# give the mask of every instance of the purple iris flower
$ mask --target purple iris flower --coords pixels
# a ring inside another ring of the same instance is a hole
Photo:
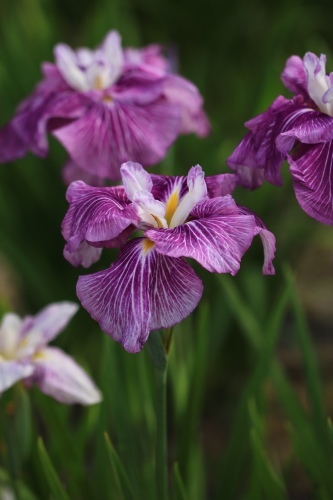
[[[198,90],[191,82],[171,72],[169,63],[163,55],[161,46],[153,45],[140,49],[122,49],[120,35],[115,31],[110,31],[96,50],[80,48],[75,51],[65,44],[55,46],[55,64],[47,63],[42,64],[43,79],[32,94],[20,105],[11,121],[0,130],[0,162],[11,161],[26,155],[27,149],[44,158],[48,151],[47,132],[51,132],[62,144],[68,152],[71,160],[67,165],[67,170],[73,167],[64,177],[73,178],[73,168],[83,170],[85,175],[115,180],[120,178],[119,167],[123,162],[131,160],[139,161],[145,166],[153,165],[162,159],[179,134],[195,133],[200,136],[206,136],[210,131],[210,125],[202,108],[203,100]]]
[[[333,73],[327,76],[325,68],[326,58],[323,54],[319,58],[309,51],[302,59],[297,56],[291,56],[287,61],[286,66],[281,76],[284,85],[295,94],[295,98],[289,99],[279,96],[265,112],[245,124],[249,131],[228,159],[227,164],[240,175],[244,187],[253,188],[260,186],[265,179],[276,185],[281,185],[282,181],[280,171],[281,164],[286,158],[289,163],[296,197],[302,209],[316,220],[326,224],[333,225]]]
[[[192,167],[187,176],[177,176],[171,177],[148,174],[140,164],[128,162],[120,167],[123,186],[109,187],[90,187],[82,181],[73,182],[68,188],[67,196],[70,206],[63,222],[63,234],[66,241],[64,256],[74,265],[88,266],[99,259],[103,247],[108,248],[121,247],[117,260],[107,269],[97,273],[78,277],[77,294],[82,304],[105,331],[128,351],[134,353],[141,350],[148,337],[150,331],[170,327],[181,321],[191,313],[199,303],[203,290],[202,282],[184,258],[193,258],[210,272],[236,274],[240,267],[241,258],[251,244],[253,237],[259,233],[265,249],[264,274],[274,274],[273,260],[275,249],[275,238],[251,212],[237,206],[230,194],[237,182],[236,174],[222,174],[205,178],[200,165]],[[133,232],[140,230],[142,236],[129,239]]]
[[[101,394],[85,371],[70,357],[61,350],[55,347],[49,347],[48,343],[52,340],[63,330],[78,308],[76,304],[68,302],[53,303],[46,307],[34,317],[28,316],[22,319],[14,313],[8,313],[3,316],[0,326],[0,394],[19,380],[24,380],[25,385],[37,384],[41,391],[60,402],[69,404],[78,403],[85,405],[95,404],[101,401]]]

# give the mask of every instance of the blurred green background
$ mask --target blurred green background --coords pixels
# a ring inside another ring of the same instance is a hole
[[[235,201],[254,210],[277,237],[276,277],[261,276],[263,253],[259,238],[247,253],[237,277],[213,276],[195,266],[205,285],[204,299],[194,315],[176,328],[169,367],[169,442],[170,482],[173,498],[203,499],[218,498],[333,498],[331,428],[326,426],[326,417],[332,415],[333,377],[333,234],[331,228],[317,223],[302,212],[295,199],[287,165],[283,165],[283,187],[265,186],[251,194],[237,187]],[[69,2],[62,0],[0,0],[0,125],[9,120],[19,102],[30,93],[40,78],[40,62],[53,60],[53,46],[62,41],[74,46],[96,46],[111,28],[120,31],[124,46],[141,46],[152,43],[163,43],[177,53],[179,73],[196,84],[205,98],[205,108],[212,124],[212,136],[202,140],[192,136],[180,137],[158,170],[184,174],[198,162],[207,175],[229,171],[224,162],[245,133],[243,123],[266,108],[278,94],[289,95],[279,79],[286,60],[292,54],[302,55],[307,51],[328,55],[328,71],[333,68],[332,2],[321,0],[239,1],[147,0],[85,0]],[[30,402],[17,387],[1,398],[0,480],[24,498],[28,494],[22,483],[38,498],[60,497],[66,491],[70,498],[131,498],[130,490],[134,488],[134,498],[154,499],[155,491],[151,476],[155,433],[152,371],[147,354],[129,355],[98,329],[85,311],[81,310],[57,342],[83,364],[104,391],[104,404],[92,409],[64,408],[32,389]],[[2,311],[15,310],[20,314],[34,313],[52,301],[76,300],[75,283],[82,270],[73,268],[62,256],[63,242],[59,227],[67,208],[61,169],[67,155],[58,143],[50,137],[50,153],[45,160],[32,156],[0,167],[0,304]],[[130,488],[123,486],[104,440],[103,432],[107,430],[129,477]],[[37,436],[41,434],[59,480],[60,490],[52,490],[41,445],[37,446]],[[115,256],[105,251],[102,259],[92,270],[104,269]],[[18,443],[7,440],[13,429]]]

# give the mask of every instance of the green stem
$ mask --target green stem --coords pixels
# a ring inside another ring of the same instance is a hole
[[[167,414],[166,416],[167,408],[166,392],[167,374],[167,362],[163,370],[155,369],[156,393],[156,423],[157,427],[156,432],[156,474],[157,496],[158,500],[167,500],[168,493],[167,482]]]

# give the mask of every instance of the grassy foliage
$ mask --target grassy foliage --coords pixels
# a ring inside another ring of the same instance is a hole
[[[310,290],[303,288],[304,274],[317,270],[317,252],[327,249],[313,285],[320,294],[327,274],[331,276],[332,236],[328,227],[321,227],[302,212],[295,200],[287,167],[283,168],[284,187],[264,186],[252,194],[238,188],[234,198],[260,215],[277,237],[276,277],[261,276],[262,249],[258,241],[247,254],[237,277],[213,276],[197,268],[205,284],[204,299],[193,315],[175,328],[168,367],[168,429],[170,498],[177,500],[232,499],[333,498],[332,427],[327,399],[322,398],[325,380],[320,375],[321,360],[317,352],[326,329],[332,335],[333,316],[329,306],[323,313],[324,294],[319,296],[320,305],[305,300]],[[213,128],[212,136],[204,140],[188,136],[180,138],[162,165],[155,169],[182,174],[198,162],[208,175],[227,171],[225,160],[244,133],[243,122],[265,109],[279,93],[287,94],[278,78],[287,57],[293,53],[301,55],[308,50],[327,53],[329,63],[333,61],[332,7],[328,1],[302,0],[217,2],[210,0],[202,3],[185,0],[105,0],[73,2],[62,0],[2,0],[0,23],[0,74],[1,124],[9,119],[18,103],[31,91],[40,78],[40,61],[52,60],[52,46],[61,40],[75,46],[97,44],[111,27],[120,30],[125,46],[162,42],[172,47],[178,57],[180,73],[194,82],[202,92]],[[154,370],[146,347],[139,355],[129,355],[99,330],[83,309],[56,342],[87,368],[103,392],[103,403],[92,408],[64,407],[32,388],[28,395],[19,384],[3,395],[0,401],[0,491],[12,490],[17,499],[156,499],[154,452],[156,429],[154,402]],[[84,271],[72,268],[63,258],[60,225],[67,207],[61,169],[66,156],[60,145],[50,138],[50,155],[44,160],[32,156],[0,167],[0,309],[30,314],[56,300],[75,300],[76,277]],[[115,255],[110,251],[94,269],[104,269]],[[297,379],[283,357],[285,351],[297,366]],[[310,252],[310,265],[302,266],[306,251]]]

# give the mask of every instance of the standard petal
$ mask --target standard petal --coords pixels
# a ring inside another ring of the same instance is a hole
[[[82,304],[100,325],[102,329],[123,345],[126,350],[133,353],[141,350],[151,330],[163,327],[167,328],[177,323],[190,314],[199,302],[202,292],[202,284],[190,267],[183,259],[171,259],[155,252],[153,243],[146,239],[138,238],[128,243],[121,252],[116,262],[107,270],[92,275],[82,276],[78,279],[77,294]]]
[[[58,302],[50,305],[41,310],[37,315],[25,317],[22,324],[20,345],[17,351],[17,357],[23,357],[32,355],[43,346],[47,344],[59,334],[66,326],[78,309],[78,305],[71,302]]]
[[[32,379],[39,387],[41,391],[62,403],[69,404],[73,404],[78,403],[84,405],[89,405],[99,403],[102,398],[100,392],[94,383],[84,370],[69,356],[59,349],[53,347],[49,347],[38,352],[33,361],[35,369]]]
[[[286,65],[281,75],[282,82],[283,82],[287,89],[296,94],[301,94],[306,97],[308,96],[307,85],[307,78],[304,66],[302,59],[298,56],[293,55],[287,60]]]
[[[318,221],[329,225],[333,225],[333,141],[325,143],[321,143],[312,145],[300,145],[295,152],[288,159],[293,180],[294,188],[296,197],[302,209],[309,215]]]
[[[86,241],[89,243],[107,241],[111,240],[119,236],[137,217],[129,205],[129,201],[125,193],[124,188],[120,186],[112,187],[91,187],[80,181],[76,181],[70,185],[67,191],[67,199],[70,204],[68,211],[62,223],[62,233],[67,242],[66,249],[69,253],[77,252],[82,242]]]
[[[120,164],[129,161],[136,161],[145,166],[151,165],[162,159],[165,155],[167,150],[176,138],[179,132],[179,108],[161,100],[155,103],[140,106],[130,102],[113,102],[107,105],[97,103],[92,106],[85,116],[67,125],[56,130],[54,134],[64,146],[79,167],[99,177],[115,180],[120,178]]]
[[[121,166],[120,171],[121,176],[123,185],[128,199],[132,201],[134,196],[137,192],[142,190],[150,192],[152,188],[153,184],[151,177],[147,171],[138,163],[130,162],[126,162]]]
[[[198,204],[191,214],[195,219],[169,230],[150,230],[146,232],[146,236],[156,243],[156,250],[162,254],[172,257],[190,257],[196,260],[209,271],[214,272],[236,274],[239,269],[242,256],[249,247],[256,232],[255,220],[253,216],[240,214],[237,206],[230,195],[223,197],[211,199]]]
[[[28,363],[22,363],[18,361],[4,360],[0,359],[0,393],[4,391],[13,385],[18,381],[26,378],[30,376],[34,371],[34,366]]]

